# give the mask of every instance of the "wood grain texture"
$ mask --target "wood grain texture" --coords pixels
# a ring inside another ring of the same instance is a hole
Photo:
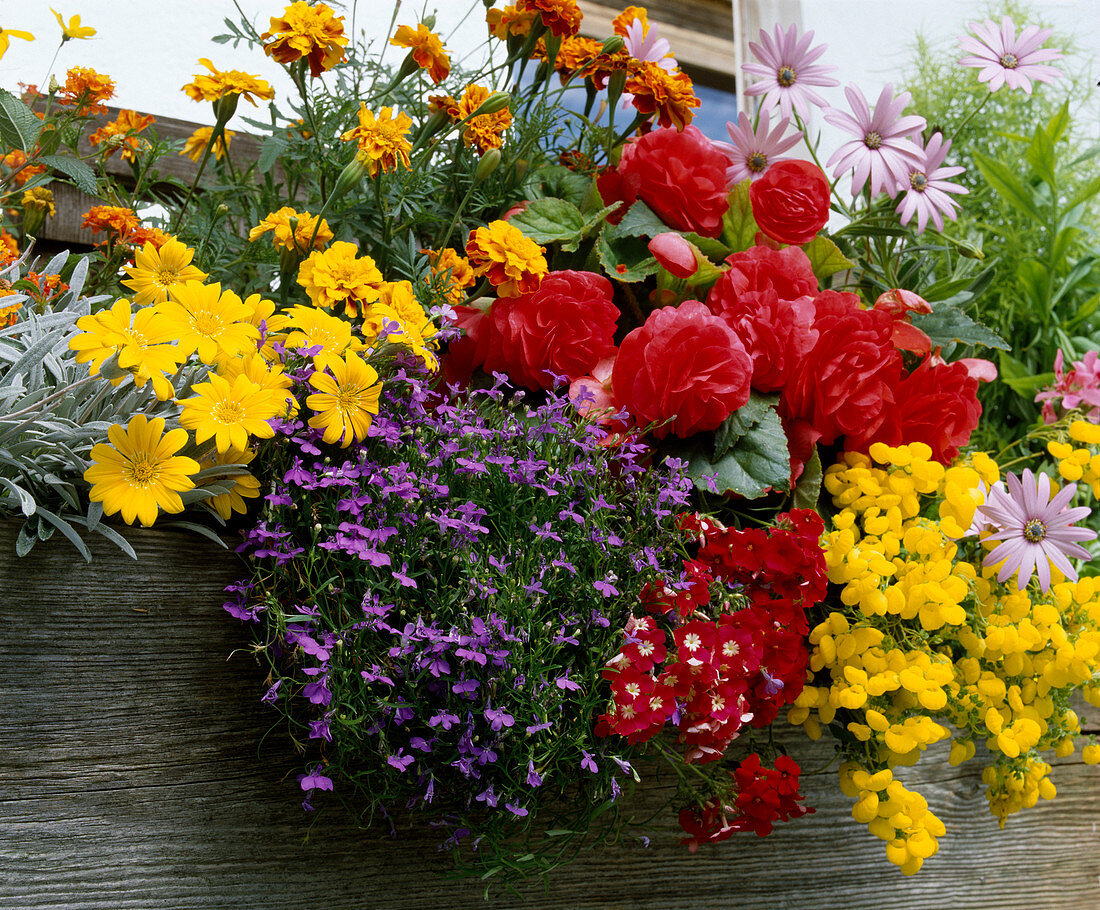
[[[94,540],[95,562],[87,567],[65,542],[53,541],[19,561],[13,551],[16,522],[0,522],[0,908],[7,910],[229,910],[484,908],[479,887],[432,874],[446,868],[429,835],[413,833],[392,841],[385,831],[358,831],[335,811],[323,813],[313,828],[301,808],[293,750],[283,737],[267,731],[274,717],[257,701],[262,685],[239,626],[221,611],[221,587],[241,573],[235,557],[198,538],[165,532],[127,531],[141,556],[139,564]],[[1100,772],[1069,758],[1055,771],[1058,799],[1012,818],[1003,833],[988,814],[977,766],[954,770],[931,757],[914,769],[917,785],[949,828],[938,855],[916,877],[905,879],[886,863],[881,844],[849,818],[850,801],[838,794],[833,771],[821,771],[830,751],[788,730],[783,737],[805,768],[809,801],[818,812],[762,840],[747,834],[691,857],[677,845],[671,813],[643,844],[586,854],[551,880],[548,894],[533,885],[518,897],[495,893],[492,907],[577,908],[880,910],[963,908],[967,910],[1094,910],[1100,906]],[[662,802],[663,789],[650,786],[630,803],[631,810],[646,814]]]

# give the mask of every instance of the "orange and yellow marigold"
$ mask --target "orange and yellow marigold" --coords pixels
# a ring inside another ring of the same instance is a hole
[[[108,123],[98,129],[88,137],[90,144],[96,146],[103,144],[108,158],[120,149],[124,160],[132,161],[136,159],[136,152],[141,151],[144,141],[136,135],[153,123],[155,118],[150,115],[140,115],[134,110],[121,110],[114,121]]]
[[[314,305],[328,309],[342,304],[347,315],[355,316],[362,307],[378,299],[380,285],[384,279],[372,258],[368,256],[358,256],[358,249],[355,244],[344,241],[336,241],[329,249],[322,252],[314,252],[300,265],[297,283],[305,289]]]
[[[466,247],[466,252],[475,276],[487,276],[502,297],[531,293],[537,289],[549,267],[544,256],[545,249],[528,238],[517,228],[505,221],[497,220],[484,227],[471,231]]]
[[[192,82],[184,85],[181,89],[194,101],[216,101],[226,96],[242,96],[255,106],[257,98],[270,101],[274,96],[274,91],[268,82],[260,78],[238,70],[219,71],[208,58],[200,58],[198,62],[210,70],[209,74],[200,73],[195,75]]]
[[[450,70],[450,60],[439,37],[421,22],[415,29],[406,25],[400,26],[389,43],[395,46],[410,48],[412,57],[416,64],[423,69],[427,70],[433,83],[438,84],[446,78]]]
[[[403,113],[395,113],[392,107],[383,107],[377,117],[361,102],[358,114],[358,126],[343,133],[341,137],[343,141],[356,141],[358,145],[357,157],[367,167],[371,177],[375,177],[379,172],[386,173],[396,169],[399,164],[406,169],[410,168],[409,154],[412,147],[406,136],[412,124],[411,119]]]
[[[299,0],[286,8],[281,17],[271,17],[269,30],[260,36],[265,52],[279,63],[287,64],[303,58],[308,62],[312,78],[331,69],[344,58],[344,47],[349,43],[343,27],[343,17],[334,17],[332,9],[323,3],[311,4]]]

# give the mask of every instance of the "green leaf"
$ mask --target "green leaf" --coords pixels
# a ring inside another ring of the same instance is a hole
[[[27,156],[31,155],[44,124],[22,101],[8,91],[0,89],[0,141],[11,148],[20,148]]]
[[[1044,220],[1032,197],[1031,189],[1018,178],[1015,173],[1007,164],[979,153],[975,152],[973,158],[980,172],[993,189],[1017,210],[1038,223]]]
[[[1032,139],[1026,152],[1026,158],[1033,171],[1053,189],[1055,185],[1055,176],[1054,169],[1056,158],[1054,141],[1045,129],[1041,126],[1036,128]]]
[[[749,499],[758,498],[774,488],[787,488],[790,477],[790,461],[786,438],[779,418],[774,410],[769,409],[764,418],[739,439],[727,453],[715,461],[698,451],[690,458],[686,472],[701,490],[710,489],[710,481],[703,479],[713,477],[719,493],[731,492]]]
[[[809,259],[815,276],[822,280],[836,273],[852,267],[856,264],[845,257],[837,245],[829,238],[823,235],[818,235],[802,248]]]
[[[609,225],[601,231],[595,248],[600,263],[607,274],[616,280],[630,283],[641,281],[657,272],[659,265],[656,259],[650,254],[646,240],[641,237],[620,235],[614,226]]]
[[[718,239],[703,236],[690,232],[683,233],[684,238],[695,245],[704,255],[713,260],[725,260],[733,251],[724,243]]]
[[[822,486],[823,471],[819,453],[815,445],[812,457],[806,464],[794,488],[792,498],[792,504],[794,508],[809,509],[816,510]]]
[[[1052,143],[1056,143],[1063,137],[1070,124],[1069,103],[1067,100],[1052,117],[1048,123],[1045,131]]]
[[[671,230],[644,202],[636,201],[630,208],[616,227],[617,233],[624,236],[647,237],[653,237]]]
[[[65,536],[88,562],[92,561],[91,554],[85,543],[69,523],[57,515],[39,506],[36,513],[40,518],[44,518]]]
[[[928,335],[934,347],[946,345],[955,342],[978,345],[1003,350],[1010,350],[1010,345],[986,326],[976,322],[956,307],[939,303],[932,314],[914,314],[911,323]]]
[[[48,155],[38,158],[42,163],[70,178],[79,190],[90,196],[98,197],[98,189],[95,174],[91,168],[82,161],[70,157],[54,155]]]
[[[15,547],[16,553],[18,557],[22,557],[28,554],[38,541],[38,535],[31,527],[31,522],[26,522],[20,528],[17,537]]]
[[[584,233],[585,225],[585,218],[577,207],[566,200],[554,197],[544,197],[533,201],[522,211],[510,219],[511,224],[523,232],[529,238],[539,244],[557,242],[562,244],[562,249],[568,252],[576,249]]]
[[[258,174],[264,174],[271,170],[277,159],[285,150],[288,144],[282,136],[273,135],[264,141],[257,159],[256,170]]]
[[[751,181],[746,179],[737,185],[729,195],[729,207],[723,218],[722,238],[733,251],[744,251],[753,245],[758,227],[753,216],[749,194]]]
[[[592,178],[572,171],[562,165],[552,165],[540,169],[536,172],[532,195],[536,198],[549,197],[557,197],[572,203],[579,209],[583,208]]]
[[[999,379],[1027,400],[1032,401],[1036,392],[1053,381],[1053,374],[1046,374],[1034,375],[1027,365],[1004,351],[1000,351],[999,356]]]
[[[763,395],[752,391],[748,402],[724,420],[715,433],[714,456],[720,457],[736,444],[750,429],[760,423],[778,403],[779,395]]]

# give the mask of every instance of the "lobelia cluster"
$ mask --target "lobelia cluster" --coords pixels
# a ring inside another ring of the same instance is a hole
[[[430,389],[422,377],[399,373],[383,390],[384,401],[365,441],[337,453],[299,419],[278,423],[265,515],[240,548],[257,566],[252,580],[234,586],[228,612],[255,625],[260,650],[274,678],[263,699],[285,713],[293,737],[305,740],[306,768],[300,779],[310,809],[321,791],[333,790],[368,816],[426,812],[447,848],[470,847],[465,859],[483,872],[497,867],[506,841],[551,826],[586,832],[600,806],[616,800],[624,784],[637,778],[631,763],[637,750],[622,740],[597,737],[593,721],[606,698],[599,672],[618,650],[622,629],[646,579],[664,588],[681,586],[680,548],[673,517],[687,505],[690,481],[678,473],[643,466],[641,447],[626,445],[611,451],[599,444],[603,431],[577,419],[567,398],[552,394],[538,406],[507,401],[504,379],[461,400]],[[541,841],[532,833],[528,858],[507,873],[547,868],[570,838]]]
[[[806,611],[824,599],[827,587],[825,562],[819,543],[825,525],[812,509],[778,515],[774,528],[731,529],[712,519],[684,514],[679,524],[695,538],[699,551],[683,565],[691,585],[679,590],[648,586],[641,596],[648,615],[629,618],[622,647],[603,673],[611,687],[612,699],[608,712],[600,717],[598,731],[639,743],[653,739],[670,723],[676,730],[687,764],[718,761],[743,727],[768,728],[781,707],[792,704],[802,690],[808,666]],[[686,842],[693,851],[702,842],[715,843],[742,829],[766,835],[775,821],[798,817],[810,811],[797,803],[799,766],[785,757],[770,771],[761,768],[759,755],[753,753],[734,770],[718,794],[706,794],[699,807],[680,813],[680,823],[691,836]],[[785,799],[765,799],[760,790],[783,791]]]

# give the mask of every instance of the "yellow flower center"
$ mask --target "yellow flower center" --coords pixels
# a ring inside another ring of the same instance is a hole
[[[138,454],[124,463],[122,470],[123,478],[132,486],[148,487],[158,480],[160,472],[160,467],[158,463],[152,460],[145,454]]]
[[[1046,525],[1038,518],[1029,520],[1024,526],[1023,531],[1024,539],[1032,543],[1037,543],[1045,539],[1047,532]]]
[[[755,152],[746,158],[746,163],[751,172],[758,173],[763,171],[767,168],[768,162],[767,156],[759,152]]]
[[[865,135],[864,142],[865,146],[872,150],[876,150],[882,147],[883,143],[883,137],[879,132],[872,130]]]
[[[783,64],[777,71],[776,80],[779,86],[784,87],[789,87],[796,83],[797,74],[793,67],[787,64]]]
[[[1009,53],[1005,53],[1000,59],[1000,64],[1007,69],[1016,69],[1019,64],[1019,59],[1015,54]]]
[[[197,334],[208,336],[212,336],[218,333],[222,327],[222,319],[216,314],[207,312],[203,313],[195,314],[192,319],[193,326]]]
[[[162,266],[152,274],[152,281],[158,286],[166,289],[178,283],[179,281],[179,272],[166,266]]]
[[[223,400],[215,404],[211,411],[211,416],[213,421],[226,425],[235,425],[241,422],[246,416],[244,407],[242,403],[237,401],[233,401]]]
[[[361,391],[358,387],[353,387],[339,386],[335,395],[337,407],[342,411],[349,412],[359,407],[359,398]]]

